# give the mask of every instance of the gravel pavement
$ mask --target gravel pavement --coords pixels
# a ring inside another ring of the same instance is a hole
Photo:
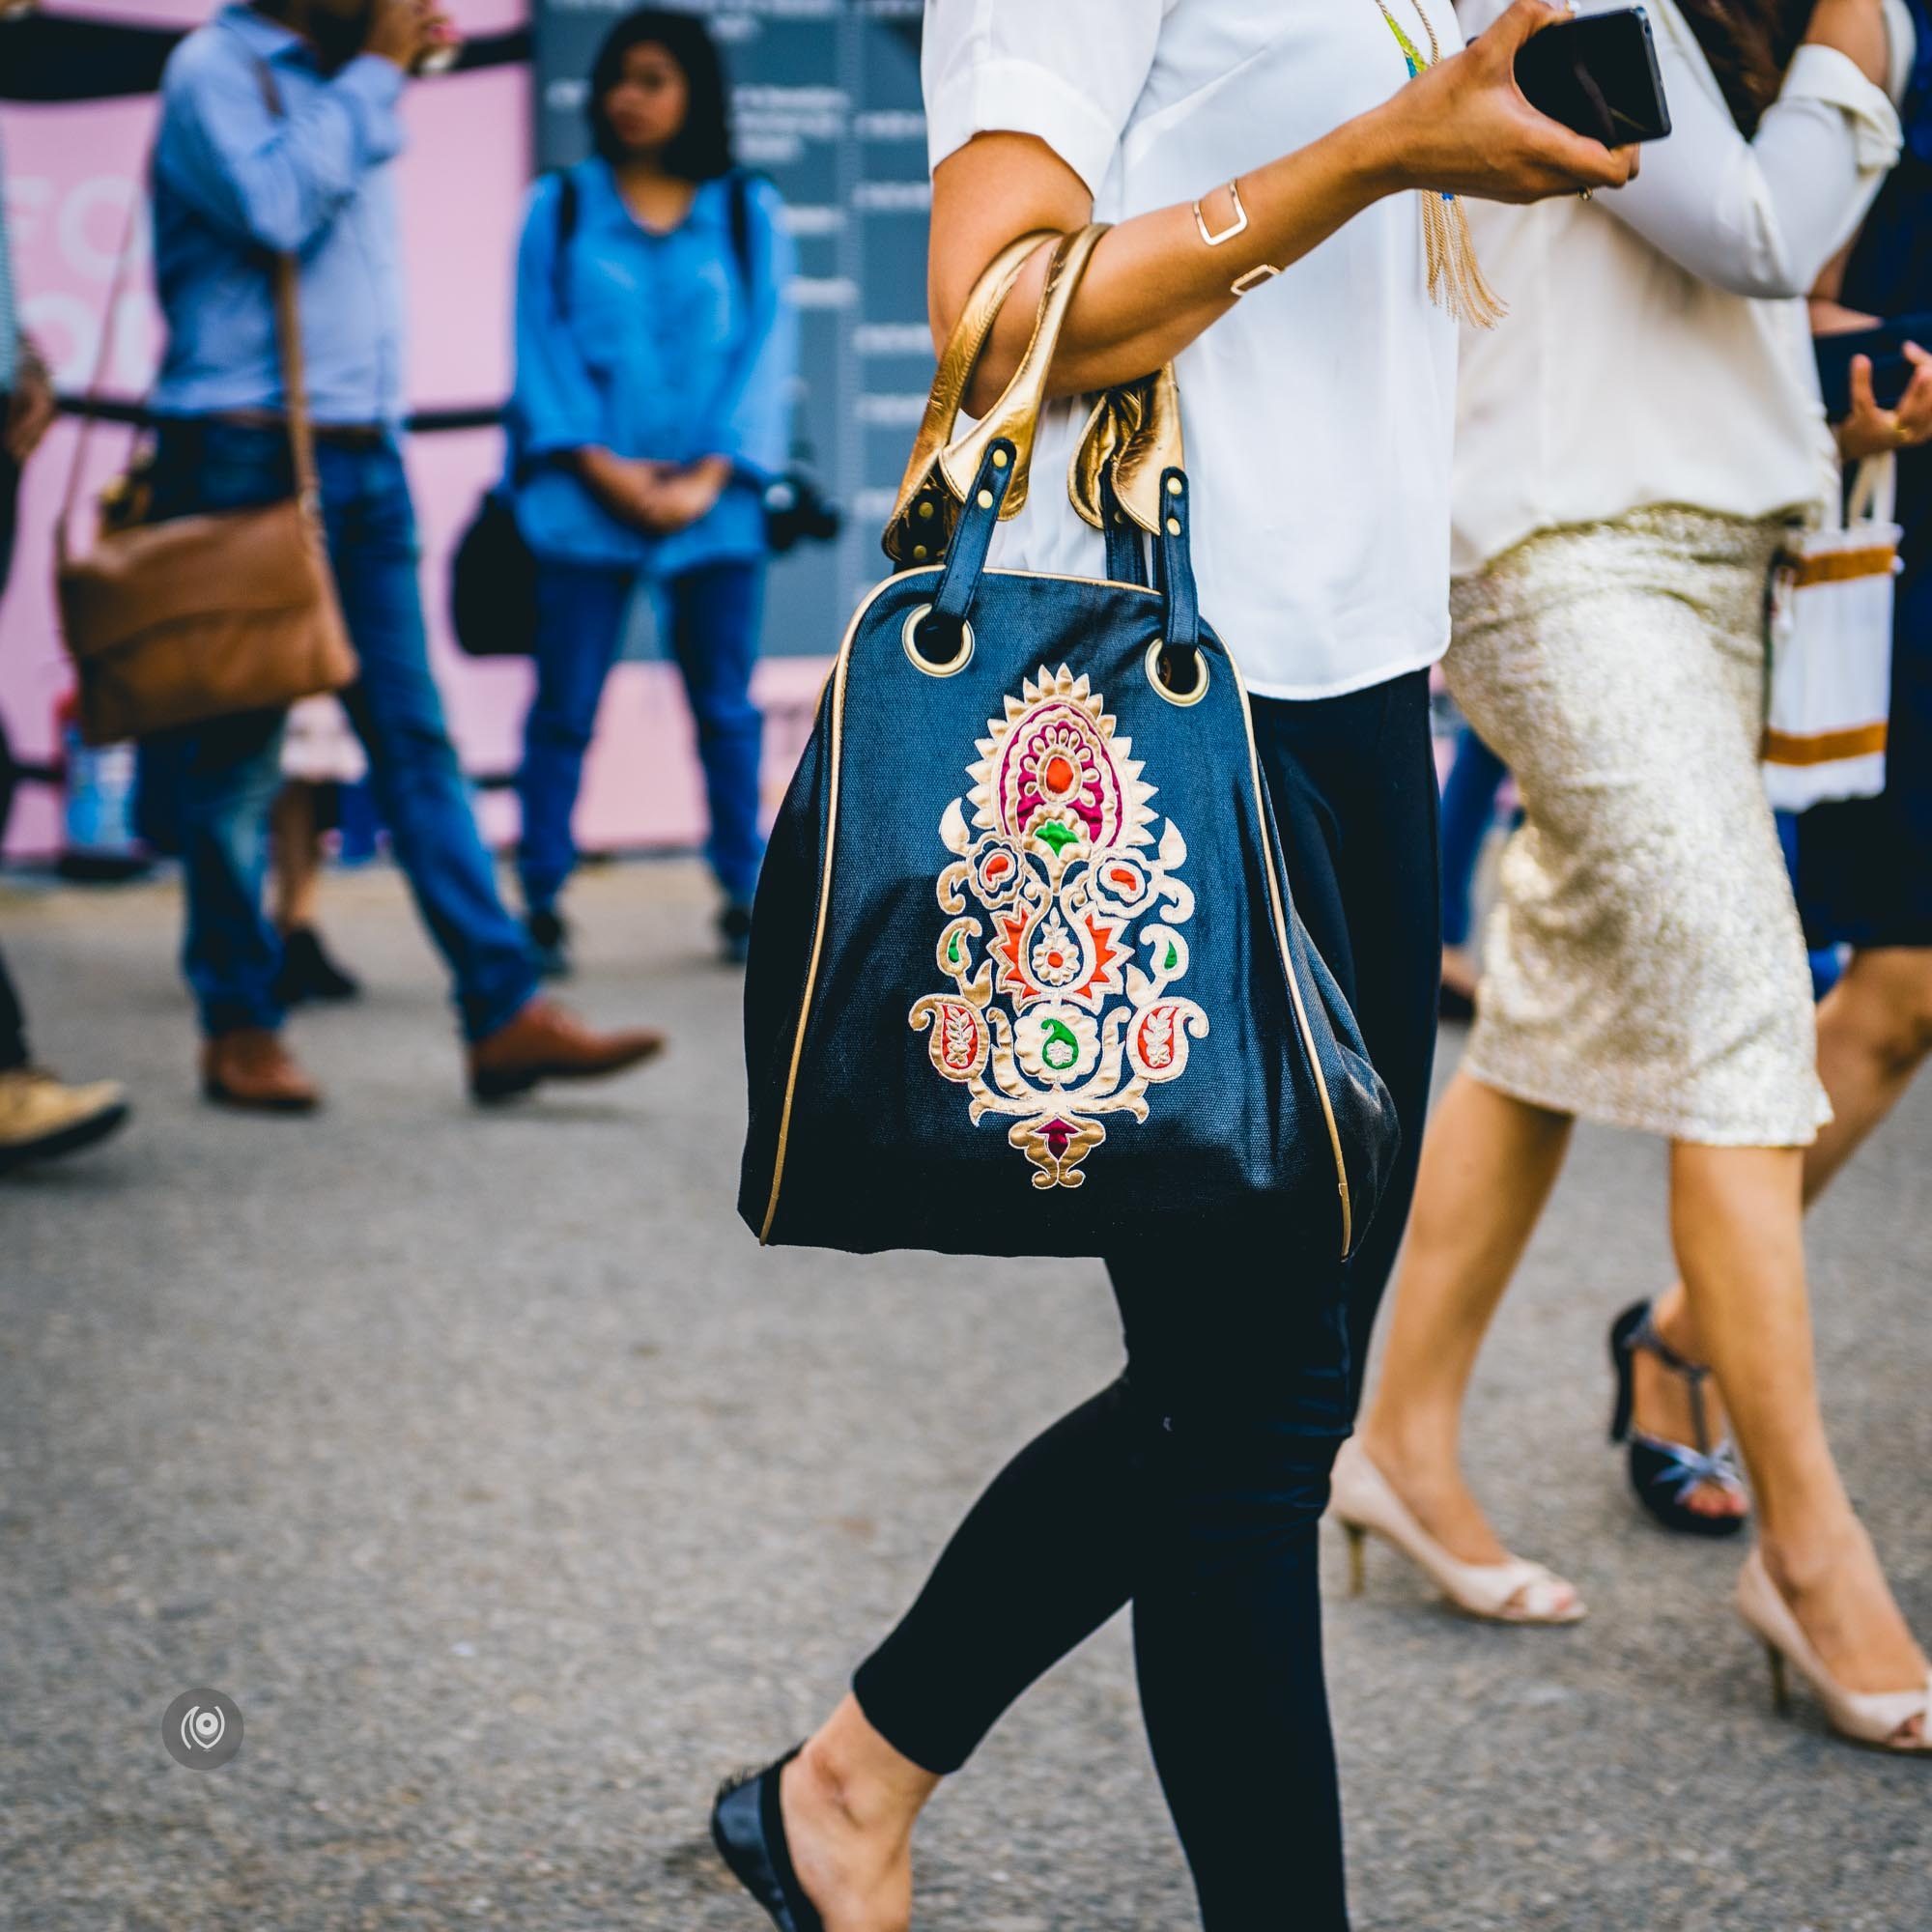
[[[527,1932],[754,1932],[764,1921],[715,1871],[702,1828],[711,1783],[809,1729],[917,1584],[952,1520],[1006,1454],[1117,1370],[1111,1305],[1096,1266],[1074,1288],[1028,1263],[759,1252],[732,1212],[742,1112],[735,980],[710,961],[708,887],[692,866],[603,868],[581,881],[583,971],[570,996],[595,1018],[652,1017],[675,1031],[673,1054],[633,1079],[479,1117],[463,1098],[439,973],[389,872],[330,879],[327,933],[370,985],[360,1008],[301,1016],[294,1037],[331,1097],[311,1122],[223,1117],[195,1099],[172,890],[0,891],[0,930],[49,1063],[130,1083],[137,1118],[118,1143],[0,1185],[0,1925],[41,1932],[393,1932],[478,1926]],[[1362,1601],[1343,1597],[1340,1539],[1329,1541],[1329,1649],[1362,1932],[1932,1932],[1932,1770],[1835,1745],[1811,1702],[1775,1721],[1761,1656],[1726,1607],[1737,1552],[1671,1542],[1636,1518],[1603,1441],[1608,1316],[1666,1275],[1661,1150],[1644,1140],[1586,1130],[1486,1357],[1470,1425],[1470,1462],[1505,1533],[1579,1581],[1594,1614],[1577,1631],[1514,1633],[1454,1619],[1379,1546]],[[1144,1932],[1197,1924],[1140,1731],[1123,1619],[1037,1687],[934,1804],[919,1839],[920,1932]],[[1919,1632],[1932,1637],[1932,1324],[1926,1305],[1932,1085],[1927,1085],[1823,1206],[1812,1226],[1824,1385],[1848,1475]],[[179,1692],[209,1686],[238,1700],[246,1739],[231,1765],[196,1775],[163,1754],[159,1719]]]

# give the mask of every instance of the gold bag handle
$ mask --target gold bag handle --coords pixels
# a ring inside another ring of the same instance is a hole
[[[1001,309],[1026,261],[1039,245],[1055,239],[1056,231],[1036,230],[1013,240],[995,256],[975,285],[940,356],[924,411],[883,543],[891,555],[901,564],[916,561],[913,545],[918,542],[928,556],[950,538],[952,517],[947,515],[943,535],[934,524],[940,513],[931,494],[936,485],[935,467],[941,450],[953,435],[971,372]],[[913,532],[914,504],[925,498],[924,530]]]
[[[1097,529],[1105,526],[1101,482],[1111,467],[1115,497],[1121,511],[1149,535],[1160,535],[1163,516],[1161,479],[1167,469],[1184,469],[1179,397],[1172,362],[1152,374],[1102,393],[1096,401],[1074,450],[1069,469],[1069,497],[1079,516]]]
[[[949,546],[956,521],[987,448],[1002,435],[1015,446],[1015,472],[1000,510],[1004,521],[1025,502],[1032,449],[1053,353],[1083,272],[1107,224],[1093,224],[1067,237],[1041,229],[1017,238],[998,253],[977,282],[939,359],[931,390],[883,543],[888,554],[901,566],[936,560]],[[1099,394],[1076,445],[1068,474],[1069,497],[1081,517],[1095,527],[1104,527],[1101,480],[1111,466],[1117,501],[1147,533],[1158,535],[1162,526],[1161,477],[1167,469],[1183,467],[1180,418],[1172,364],[1152,374]],[[1058,248],[1039,299],[1033,334],[1012,380],[985,417],[962,439],[952,440],[972,370],[1025,263],[1049,242]]]
[[[1062,327],[1087,264],[1107,224],[1092,224],[1067,236],[1040,230],[1017,239],[999,253],[980,278],[943,353],[895,510],[882,539],[889,555],[900,565],[925,561],[943,554],[986,450],[1002,437],[1014,446],[1013,474],[1001,508],[1002,520],[1016,514],[1025,502],[1030,459],[1047,377]],[[1037,306],[1033,333],[1011,381],[984,417],[963,437],[954,438],[960,407],[975,363],[1026,260],[1048,242],[1055,251]]]

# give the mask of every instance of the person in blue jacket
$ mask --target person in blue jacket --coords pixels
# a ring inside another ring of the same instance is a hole
[[[534,187],[525,220],[516,271],[516,377],[511,409],[511,478],[519,526],[538,563],[537,677],[519,784],[523,810],[521,870],[531,939],[551,972],[567,971],[566,936],[557,902],[576,860],[570,825],[604,682],[620,646],[631,598],[640,581],[660,593],[665,627],[694,711],[711,820],[707,853],[725,898],[720,923],[728,957],[743,958],[763,846],[758,820],[762,721],[750,694],[760,619],[765,554],[763,485],[784,467],[798,328],[786,292],[795,261],[775,189],[733,166],[721,60],[702,21],[676,12],[643,8],[614,25],[595,61],[587,103],[594,154]]]

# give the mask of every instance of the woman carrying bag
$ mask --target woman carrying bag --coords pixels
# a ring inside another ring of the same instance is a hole
[[[1912,1752],[1928,1749],[1928,1670],[1842,1484],[1818,1409],[1801,1227],[1804,1152],[1832,1113],[1819,1079],[1806,955],[1762,779],[1768,577],[1795,524],[1817,520],[1837,481],[1802,298],[1856,228],[1899,150],[1899,124],[1883,86],[1908,22],[1874,0],[1733,9],[1654,0],[1674,130],[1627,195],[1484,216],[1480,235],[1517,299],[1512,340],[1466,346],[1457,455],[1455,639],[1444,668],[1458,705],[1516,775],[1525,817],[1502,863],[1476,1024],[1466,1055],[1431,1125],[1379,1386],[1362,1431],[1337,1461],[1333,1513],[1357,1539],[1372,1531],[1398,1546],[1464,1611],[1519,1623],[1575,1622],[1584,1605],[1569,1584],[1511,1587],[1514,1564],[1463,1483],[1457,1457],[1463,1400],[1488,1324],[1555,1182],[1577,1116],[1669,1142],[1671,1235],[1688,1296],[1630,1309],[1612,1329],[1615,1440],[1630,1435],[1634,1396],[1659,1404],[1630,1446],[1630,1475],[1654,1516],[1706,1534],[1737,1529],[1736,1466],[1710,1421],[1706,1375],[1721,1387],[1758,1500],[1762,1534],[1738,1577],[1737,1609],[1769,1652],[1779,1705],[1787,1669],[1810,1683],[1834,1728],[1860,1742]],[[1578,373],[1593,347],[1605,359],[1597,381]]]
[[[763,722],[749,694],[758,639],[766,546],[762,485],[784,467],[797,325],[786,292],[795,260],[774,189],[732,169],[724,72],[706,27],[692,15],[644,8],[612,27],[593,67],[587,109],[596,153],[533,191],[518,257],[511,456],[516,523],[536,559],[536,693],[526,724],[521,873],[532,942],[550,973],[568,970],[559,896],[576,861],[570,826],[604,684],[621,644],[633,591],[641,580],[660,591],[666,632],[696,718],[711,826],[707,852],[725,900],[720,923],[727,956],[743,958],[761,854],[758,774]]]
[[[852,1693],[801,1749],[720,1794],[713,1837],[739,1879],[790,1932],[903,1932],[911,1911],[910,1832],[923,1804],[1031,1682],[1131,1600],[1145,1717],[1211,1932],[1345,1926],[1339,1807],[1320,1657],[1315,1526],[1352,1406],[1351,1330],[1365,1332],[1406,1206],[1393,1126],[1416,1133],[1427,1091],[1438,958],[1427,668],[1444,644],[1454,319],[1430,294],[1473,306],[1481,295],[1444,190],[1533,196],[1622,182],[1634,163],[1530,112],[1510,78],[1515,47],[1561,13],[1525,3],[1479,49],[1458,57],[1449,21],[1339,6],[939,0],[926,11],[923,67],[934,172],[930,300],[942,366],[887,547],[904,568],[861,607],[767,860],[747,1006],[753,1113],[740,1210],[769,1240],[1109,1257],[1129,1369],[1024,1449],[973,1508],[903,1623],[858,1670]],[[1298,1030],[1306,1054],[1280,1083],[1250,1078]],[[1283,1145],[1264,1105],[1299,1122]],[[1447,34],[1439,68],[1414,52]]]

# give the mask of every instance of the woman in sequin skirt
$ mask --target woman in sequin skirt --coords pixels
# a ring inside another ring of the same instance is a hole
[[[1706,1363],[1721,1386],[1759,1503],[1761,1539],[1740,1577],[1737,1607],[1773,1655],[1809,1681],[1840,1732],[1900,1750],[1932,1747],[1928,1669],[1838,1479],[1815,1398],[1801,1230],[1802,1153],[1832,1111],[1819,1079],[1805,949],[1757,767],[1764,703],[1766,580],[1786,529],[1820,506],[1836,474],[1809,353],[1804,295],[1851,236],[1900,147],[1888,83],[1910,61],[1911,24],[1881,0],[1720,9],[1710,0],[1652,0],[1674,132],[1616,196],[1483,213],[1476,235],[1491,279],[1515,311],[1493,336],[1465,336],[1456,478],[1457,568],[1447,681],[1468,720],[1516,775],[1526,820],[1505,854],[1473,1037],[1428,1133],[1383,1376],[1361,1434],[1337,1462],[1332,1510],[1360,1548],[1371,1531],[1399,1546],[1463,1608],[1516,1623],[1572,1623],[1584,1612],[1577,1590],[1542,1567],[1510,1557],[1463,1481],[1457,1450],[1463,1398],[1485,1330],[1553,1185],[1577,1117],[1660,1135],[1670,1144],[1671,1230],[1688,1295],[1671,1311],[1634,1308],[1614,1332],[1621,1426],[1636,1394],[1653,1512],[1707,1532],[1738,1528],[1742,1505],[1729,1448],[1703,1436]],[[1478,32],[1491,0],[1471,0],[1463,26]]]

